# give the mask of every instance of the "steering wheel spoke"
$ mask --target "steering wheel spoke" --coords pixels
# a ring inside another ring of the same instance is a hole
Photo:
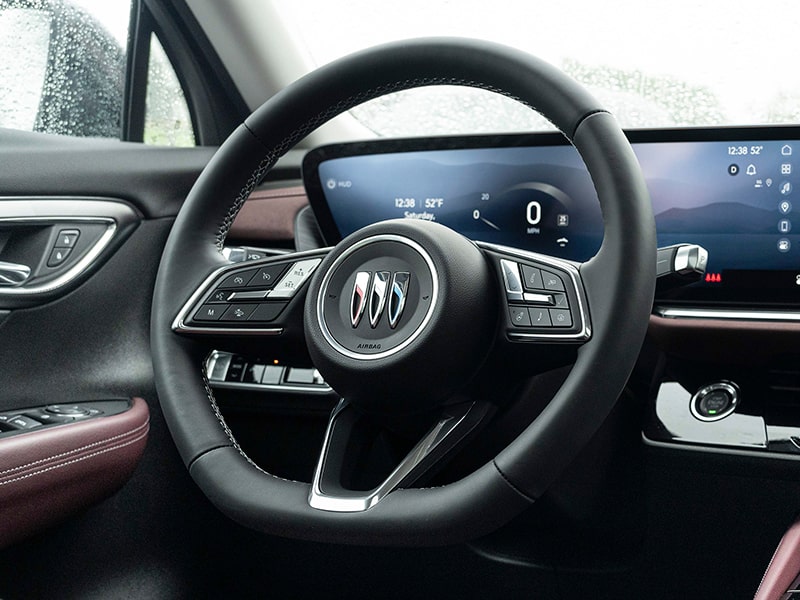
[[[371,419],[346,400],[341,400],[331,414],[309,494],[309,505],[315,509],[333,512],[360,512],[370,509],[396,489],[413,484],[423,476],[432,472],[460,446],[490,412],[490,405],[480,402],[466,402],[446,407],[426,430],[419,440],[380,482],[366,490],[352,489],[352,482],[359,470],[359,458],[363,459],[366,448],[373,444],[381,429]]]
[[[256,261],[227,265],[216,270],[206,278],[180,310],[172,325],[173,331],[186,335],[233,339],[245,336],[279,336],[292,331],[302,331],[302,307],[308,280],[328,252],[323,250],[282,256]],[[292,310],[296,305],[299,310]]]

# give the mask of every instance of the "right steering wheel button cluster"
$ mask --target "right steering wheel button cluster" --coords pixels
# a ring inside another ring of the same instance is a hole
[[[511,327],[510,334],[539,334],[546,335],[551,332],[557,334],[565,332],[574,333],[579,331],[583,320],[577,300],[581,291],[568,272],[562,271],[554,264],[537,264],[533,262],[522,262],[501,257],[499,261],[508,309],[508,319]]]

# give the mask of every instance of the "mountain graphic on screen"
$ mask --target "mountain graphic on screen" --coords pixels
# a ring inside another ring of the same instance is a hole
[[[735,202],[722,202],[689,209],[673,208],[656,215],[656,222],[658,233],[707,233],[711,234],[772,233],[776,231],[777,223],[776,212]]]

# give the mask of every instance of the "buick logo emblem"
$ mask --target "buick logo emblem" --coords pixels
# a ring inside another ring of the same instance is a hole
[[[356,276],[352,291],[350,305],[350,315],[352,328],[357,328],[367,312],[369,325],[373,329],[377,327],[385,310],[388,316],[388,322],[391,329],[395,329],[399,322],[405,306],[410,276],[410,272],[400,272],[378,271],[373,273],[368,271],[359,271]]]

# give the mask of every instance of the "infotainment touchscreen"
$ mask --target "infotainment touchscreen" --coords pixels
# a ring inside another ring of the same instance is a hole
[[[326,239],[332,243],[370,223],[391,218],[422,219],[442,223],[473,239],[516,247],[578,261],[587,260],[597,252],[603,237],[602,219],[596,193],[576,150],[552,135],[381,141],[328,147],[310,153],[303,167],[310,198]],[[687,297],[727,300],[793,301],[800,298],[800,137],[794,129],[784,128],[782,139],[772,139],[775,130],[693,130],[682,134],[690,139],[655,139],[645,131],[628,133],[648,185],[656,219],[659,247],[684,242],[701,244],[709,253],[707,274]],[[737,289],[746,293],[724,293]]]

